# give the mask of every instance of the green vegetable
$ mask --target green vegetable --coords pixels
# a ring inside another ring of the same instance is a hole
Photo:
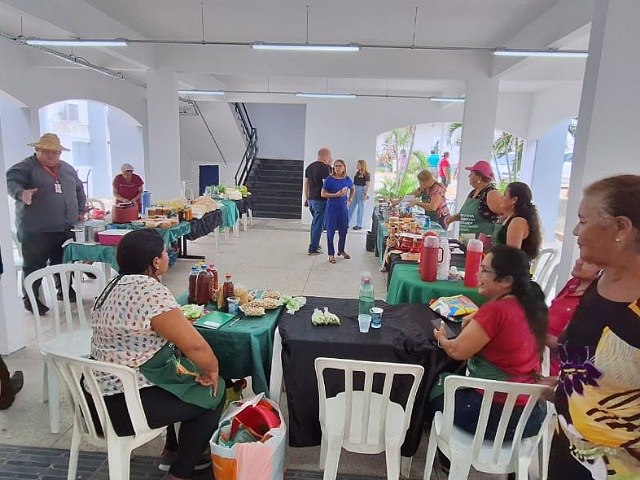
[[[311,321],[313,325],[340,325],[340,320],[338,316],[328,311],[328,307],[324,307],[324,312],[316,308],[313,313]]]
[[[194,320],[200,318],[204,313],[204,306],[202,305],[189,304],[181,306],[181,310],[183,314],[187,319]]]

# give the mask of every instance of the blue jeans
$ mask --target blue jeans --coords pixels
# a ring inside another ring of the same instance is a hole
[[[357,217],[356,221],[355,226],[362,228],[363,224],[364,206],[365,188],[364,186],[356,185],[355,188],[355,195],[354,200],[349,207],[349,224],[351,224],[353,219],[353,212],[356,211]]]
[[[308,253],[315,253],[319,248],[320,240],[324,225],[325,218],[326,200],[309,200],[308,203],[310,212],[312,215],[312,219],[310,235],[310,242],[308,250]]]

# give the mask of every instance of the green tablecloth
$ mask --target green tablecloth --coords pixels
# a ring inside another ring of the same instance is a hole
[[[70,243],[63,249],[63,263],[70,263],[76,261],[83,261],[85,260],[110,264],[117,272],[119,268],[116,259],[116,250],[115,246],[91,245],[74,243]]]
[[[235,201],[226,199],[216,199],[216,203],[217,202],[221,204],[222,219],[222,228],[232,228],[236,223],[238,221],[239,215],[238,209]]]
[[[158,228],[156,229],[162,236],[167,247],[172,243],[176,242],[181,237],[190,233],[191,228],[189,222],[181,222],[178,224],[173,226],[168,229],[162,229]],[[128,223],[126,224],[109,224],[108,229],[129,229],[134,230],[144,228],[142,225],[139,226]]]
[[[68,263],[76,261],[88,261],[101,262],[109,264],[118,272],[119,269],[116,259],[116,247],[112,246],[105,246],[97,244],[93,245],[73,243],[69,243],[64,249],[63,254],[63,263]],[[186,235],[190,232],[190,224],[187,222],[182,222],[168,229],[156,229],[162,236],[167,247],[172,243],[178,240],[181,236]],[[109,229],[136,229],[145,228],[142,226],[134,226],[130,224],[110,224]]]
[[[270,372],[273,348],[274,333],[282,308],[268,311],[263,317],[242,317],[239,321],[233,320],[216,330],[205,328],[196,327],[210,345],[219,361],[220,371],[221,376],[228,379],[243,378],[247,376],[252,376],[252,388],[255,393],[265,392],[268,396]],[[187,293],[185,292],[177,297],[178,302],[182,305],[187,303]],[[214,310],[214,306],[208,306],[207,309]]]
[[[438,298],[442,296],[450,296],[461,294],[466,296],[478,305],[482,305],[485,300],[478,292],[477,288],[465,287],[461,281],[452,282],[446,281],[425,282],[421,280],[417,264],[399,264],[394,267],[391,280],[388,289],[386,300],[387,304],[414,303],[419,303],[428,304],[430,300]]]

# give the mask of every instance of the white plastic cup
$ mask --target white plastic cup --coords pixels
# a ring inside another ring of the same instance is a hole
[[[228,297],[227,300],[229,313],[233,315],[237,315],[239,312],[239,298],[237,297]]]
[[[367,314],[359,314],[358,317],[359,327],[359,331],[362,333],[368,333],[370,328],[371,322],[371,315]]]

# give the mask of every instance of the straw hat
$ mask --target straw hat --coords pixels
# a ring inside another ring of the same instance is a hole
[[[46,133],[41,136],[38,142],[27,144],[30,146],[32,146],[36,149],[46,150],[53,151],[70,151],[69,149],[61,145],[59,137],[55,134],[51,133]]]

